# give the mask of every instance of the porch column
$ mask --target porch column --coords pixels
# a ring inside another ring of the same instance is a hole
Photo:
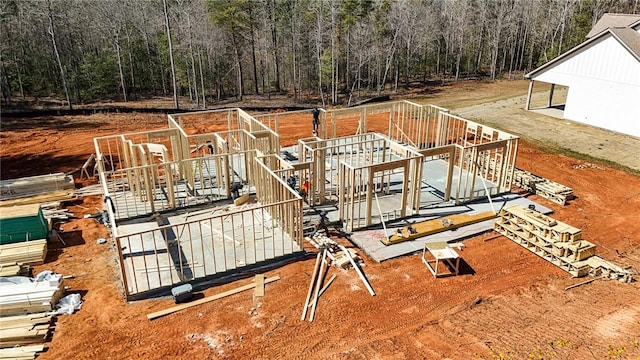
[[[527,98],[525,106],[525,110],[530,110],[530,104],[533,87],[534,80],[531,79],[529,85],[528,89]]]

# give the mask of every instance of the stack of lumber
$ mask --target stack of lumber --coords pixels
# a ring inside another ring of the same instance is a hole
[[[22,283],[3,283],[0,287],[0,316],[4,316],[34,313],[52,311],[55,305],[64,294],[64,288],[62,278],[58,275],[52,277],[51,280],[33,281]]]
[[[28,264],[15,263],[0,264],[0,277],[15,276],[27,276],[30,271],[30,267]]]
[[[67,220],[70,218],[74,218],[75,216],[74,214],[70,212],[66,209],[53,209],[49,208],[47,209],[43,208],[42,213],[43,211],[43,216],[48,220]]]
[[[514,185],[515,185],[530,192],[548,199],[561,205],[565,205],[568,200],[574,197],[572,189],[568,187],[523,170],[515,168],[514,171]]]
[[[21,360],[28,360],[35,359],[37,353],[44,351],[45,348],[43,344],[37,345],[22,346],[13,348],[0,349],[0,359]]]
[[[44,351],[44,347],[43,343],[38,345],[21,346],[12,348],[0,349],[0,359],[21,360],[28,360],[35,359],[37,353]]]
[[[494,230],[546,260],[566,271],[575,277],[580,277],[588,275],[595,276],[603,276],[625,282],[632,281],[631,273],[596,256],[596,245],[582,239],[581,230],[537,212],[517,205],[502,208],[498,221],[494,225]]]
[[[21,345],[45,342],[49,332],[52,319],[52,313],[41,312],[27,315],[9,316],[0,318],[0,348],[13,347],[17,345]],[[16,348],[16,350],[21,349],[22,352],[32,352],[26,347],[24,348]],[[5,358],[0,351],[0,358]],[[27,356],[30,354],[21,354],[17,352],[20,355]],[[33,349],[40,349],[39,346]]]
[[[101,184],[93,184],[95,185],[90,185],[79,188],[75,190],[75,194],[80,197],[87,196],[98,195],[102,195],[103,193],[103,188]]]
[[[62,173],[53,174],[13,179],[0,181],[0,206],[10,206],[31,204],[55,201],[60,201],[69,200],[75,198],[74,189],[75,187],[73,177]]]
[[[12,264],[19,263],[33,265],[39,265],[43,264],[47,253],[47,242],[44,238],[39,240],[35,240],[24,242],[0,245],[0,264]]]

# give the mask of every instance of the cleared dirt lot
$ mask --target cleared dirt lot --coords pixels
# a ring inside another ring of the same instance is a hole
[[[47,263],[34,270],[50,269],[76,278],[67,280],[69,291],[82,293],[84,305],[78,313],[59,317],[48,350],[39,359],[120,359],[219,358],[242,359],[308,358],[357,359],[468,359],[478,358],[549,359],[635,359],[640,356],[640,285],[600,280],[565,292],[564,288],[579,281],[503,237],[491,233],[467,240],[460,254],[465,261],[463,275],[435,280],[421,262],[419,256],[409,256],[377,264],[366,258],[364,270],[377,294],[371,298],[353,271],[329,270],[338,277],[321,298],[314,323],[299,321],[315,258],[312,247],[308,258],[267,273],[281,275],[281,280],[267,285],[265,297],[257,304],[249,291],[149,322],[145,314],[172,306],[171,298],[127,303],[123,300],[115,257],[110,245],[97,245],[95,239],[107,235],[106,229],[91,219],[81,219],[82,215],[95,212],[103,205],[99,197],[90,197],[68,207],[80,217],[62,226],[73,238],[64,245],[52,242]],[[599,255],[620,265],[640,269],[640,178],[621,171],[561,155],[547,154],[523,140],[520,147],[517,166],[572,187],[577,197],[565,208],[535,196],[530,198],[556,211],[553,217],[582,229],[584,238],[596,244]],[[165,115],[133,114],[92,115],[2,121],[2,178],[72,170],[79,167],[93,150],[92,137],[165,126]],[[464,83],[438,88],[418,101],[451,107],[506,100],[526,91],[526,83],[522,82]],[[281,126],[288,143],[310,133],[310,114],[301,129],[298,122]],[[249,278],[205,291],[207,296],[248,283]]]

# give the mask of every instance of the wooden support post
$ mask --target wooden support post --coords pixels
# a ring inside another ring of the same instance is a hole
[[[373,198],[372,194],[376,194],[376,202],[377,200],[377,195],[373,188],[373,177],[374,173],[373,168],[369,167],[368,170],[366,197],[365,220],[365,226],[370,226],[372,223],[371,215],[372,217],[372,198]],[[381,216],[382,221],[382,213]]]
[[[532,79],[531,79],[529,84],[526,102],[525,105],[525,110],[530,110],[530,107],[532,92],[534,84],[534,80]]]
[[[555,84],[551,84],[550,93],[549,92],[548,106],[549,108],[552,107],[552,102],[555,86]]]

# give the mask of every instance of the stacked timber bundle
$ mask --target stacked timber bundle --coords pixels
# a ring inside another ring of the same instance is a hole
[[[61,275],[46,272],[33,278],[23,277],[16,277],[0,278],[0,316],[10,316],[53,311],[55,305],[60,299],[64,293],[64,287]]]
[[[0,245],[0,264],[20,264],[39,265],[43,264],[47,253],[47,241],[44,239],[35,240],[10,244]]]
[[[22,360],[26,360],[35,359],[37,353],[44,351],[44,347],[43,343],[38,345],[21,346],[3,349],[0,349],[0,359]]]
[[[69,200],[75,198],[74,189],[75,187],[73,177],[62,173],[53,174],[13,179],[0,181],[0,207],[41,203],[45,202]]]
[[[15,276],[27,276],[30,271],[30,266],[25,264],[19,263],[8,263],[6,264],[0,264],[0,277]]]
[[[17,345],[21,345],[45,342],[49,332],[53,314],[51,313],[42,312],[33,314],[12,316],[0,317],[0,348],[13,347]],[[22,349],[21,352],[28,351],[27,347],[15,349]],[[0,358],[4,358],[2,349],[0,351]],[[30,354],[21,354],[17,354],[28,356]]]
[[[514,185],[515,185],[530,192],[548,199],[561,205],[566,205],[567,200],[574,198],[573,190],[566,186],[541,177],[527,171],[515,168],[514,171]]]
[[[580,277],[588,275],[610,278],[625,282],[632,282],[631,273],[613,264],[595,256],[596,246],[588,241],[582,239],[581,230],[530,209],[524,208],[518,204],[502,208],[498,221],[494,225],[494,230],[541,257],[571,274],[575,277]]]

